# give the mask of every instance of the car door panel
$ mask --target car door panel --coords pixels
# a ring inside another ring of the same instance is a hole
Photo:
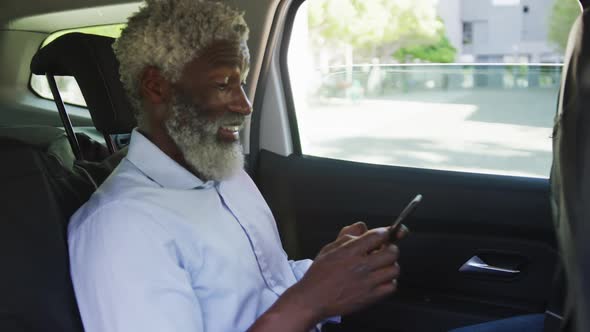
[[[550,212],[548,179],[523,178],[374,165],[298,155],[286,157],[264,150],[259,155],[256,181],[276,216],[286,250],[294,258],[313,258],[322,246],[334,240],[340,228],[359,220],[365,221],[370,228],[389,225],[416,193],[424,195],[423,201],[406,223],[412,233],[400,243],[402,273],[397,294],[362,312],[346,318],[340,329],[371,331],[389,330],[410,331],[444,331],[450,328],[513,315],[544,311],[547,304],[557,257]],[[521,271],[512,276],[493,276],[459,272],[459,268],[473,256],[479,256],[491,265],[499,265]]]

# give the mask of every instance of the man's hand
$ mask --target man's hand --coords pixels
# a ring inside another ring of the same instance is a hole
[[[353,224],[343,227],[340,231],[335,241],[323,247],[318,254],[316,258],[318,258],[327,252],[339,246],[348,241],[355,239],[360,236],[366,233],[368,229],[365,223],[360,221]]]
[[[356,222],[356,223],[343,227],[339,233],[337,239],[343,236],[357,236],[357,237],[362,235],[368,231],[368,229],[365,223],[361,221]]]
[[[409,231],[404,225],[392,236],[387,227],[369,230],[362,221],[342,228],[336,240],[323,248],[310,268],[302,279],[286,291],[270,309],[250,328],[248,332],[258,332],[275,331],[279,328],[286,332],[301,332],[308,331],[316,324],[329,317],[351,313],[379,300],[395,291],[400,270],[397,260],[399,255],[399,249],[390,241],[402,239]]]
[[[390,242],[390,235],[387,228],[378,228],[366,232],[366,227],[357,223],[342,230],[338,238],[333,242],[324,247],[304,277],[284,294],[283,300],[289,299],[313,318],[317,322],[332,316],[348,314],[381,299],[395,291],[400,270],[397,260],[399,255],[399,248]],[[357,236],[352,234],[361,234]]]
[[[318,254],[316,258],[321,256],[325,253],[337,247],[343,243],[357,238],[368,232],[368,228],[366,224],[361,221],[356,222],[356,223],[343,227],[339,233],[335,241],[323,247]],[[408,228],[404,225],[400,225],[397,232],[389,239],[399,240],[403,239],[409,233]],[[381,249],[387,244],[383,244],[380,248],[376,249],[377,250]]]
[[[338,235],[337,240],[343,237],[347,237],[351,239],[362,235],[368,231],[368,229],[365,223],[361,221],[356,222],[356,223],[346,226],[342,228]],[[409,231],[407,227],[403,224],[399,226],[397,231],[392,238],[395,240],[399,240],[403,238],[407,235]]]

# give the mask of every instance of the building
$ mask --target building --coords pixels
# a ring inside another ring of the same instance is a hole
[[[439,15],[445,23],[448,38],[458,51],[457,62],[498,63],[554,63],[562,61],[562,52],[548,40],[549,19],[554,1],[564,0],[440,0],[438,4]]]

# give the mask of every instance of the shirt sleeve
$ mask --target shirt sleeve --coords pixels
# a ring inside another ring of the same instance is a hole
[[[176,244],[163,227],[147,213],[145,207],[114,203],[102,207],[88,217],[73,223],[75,227],[70,227],[68,237],[72,278],[76,297],[84,326],[86,332],[126,332],[130,331],[155,332],[194,332],[203,331],[202,310],[198,299],[192,289],[189,274],[184,269]]]
[[[299,261],[290,260],[289,263],[297,281],[298,281],[302,278],[309,268],[313,262],[311,259],[305,259],[303,260],[297,260]]]
[[[292,269],[298,282],[302,278],[314,261],[310,259],[305,259],[297,261],[291,260],[290,259],[289,263]],[[316,326],[316,331],[321,331],[322,327],[325,323],[341,323],[341,316],[335,316],[327,319],[322,322]]]

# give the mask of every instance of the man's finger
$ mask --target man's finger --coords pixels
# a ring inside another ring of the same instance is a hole
[[[399,251],[398,247],[392,244],[390,244],[385,247],[377,252],[367,257],[367,266],[372,270],[377,270],[388,266],[392,266],[399,258]]]
[[[343,235],[338,237],[335,241],[330,243],[323,247],[321,251],[324,253],[328,252],[332,250],[341,246],[347,242],[348,242],[353,240],[357,238],[351,235],[345,234]]]
[[[361,221],[360,221],[351,225],[343,227],[338,236],[339,237],[346,234],[354,236],[360,236],[362,235],[368,231],[368,229],[365,223]]]
[[[352,250],[359,254],[366,254],[372,251],[381,247],[381,245],[388,242],[390,238],[388,228],[384,227],[380,228],[376,228],[371,230],[356,239],[356,240],[348,242]]]
[[[408,235],[409,231],[409,230],[405,225],[401,225],[401,226],[396,233],[395,236],[397,240],[400,240],[404,238]]]
[[[373,290],[373,294],[377,297],[377,299],[385,297],[391,294],[397,290],[397,279],[393,279],[395,280],[387,281],[377,287]]]
[[[377,286],[387,282],[391,282],[393,280],[398,278],[400,274],[400,269],[398,264],[394,264],[389,266],[388,266],[373,272],[370,277],[373,284]]]

